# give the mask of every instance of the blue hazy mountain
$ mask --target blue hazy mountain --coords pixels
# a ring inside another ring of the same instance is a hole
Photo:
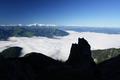
[[[112,27],[114,28],[108,27],[110,28],[102,27],[82,27],[78,26],[80,27],[76,26],[63,26],[58,28],[65,30],[70,30],[80,32],[94,32],[101,33],[114,34],[120,34],[120,28],[116,28]]]
[[[26,37],[39,36],[53,38],[55,36],[63,36],[68,35],[68,33],[62,30],[57,29],[56,27],[48,26],[0,26],[0,40],[5,40],[9,38],[10,37],[14,37],[12,36],[17,37]]]

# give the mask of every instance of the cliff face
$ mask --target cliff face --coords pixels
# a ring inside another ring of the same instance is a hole
[[[82,38],[79,38],[77,44],[72,44],[70,55],[67,61],[65,62],[58,61],[51,58],[42,54],[38,53],[30,53],[26,55],[23,57],[19,57],[20,54],[22,49],[18,47],[14,47],[7,49],[1,53],[0,54],[0,79],[3,80],[43,80],[41,79],[48,80],[55,80],[59,79],[64,80],[62,79],[71,80],[109,80],[120,80],[116,78],[119,78],[119,69],[118,69],[119,65],[119,57],[112,59],[109,61],[104,62],[96,65],[91,56],[91,53],[90,46],[86,40]],[[111,70],[115,68],[116,68],[115,71]],[[114,77],[110,75],[112,73],[113,76],[114,74]],[[118,70],[117,72],[117,68]],[[110,74],[109,72],[110,70]]]

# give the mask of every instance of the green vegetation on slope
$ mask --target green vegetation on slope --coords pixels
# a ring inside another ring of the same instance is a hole
[[[92,56],[94,59],[96,63],[100,63],[101,62],[109,59],[119,55],[120,53],[120,47],[119,49],[113,48],[109,48],[111,49],[98,50],[93,50],[92,52]]]
[[[39,36],[53,38],[55,36],[65,36],[69,34],[69,33],[66,32],[58,29],[54,27],[50,26],[49,27],[43,26],[0,26],[0,40],[6,40],[10,37],[14,37],[12,36],[17,37],[26,37]]]

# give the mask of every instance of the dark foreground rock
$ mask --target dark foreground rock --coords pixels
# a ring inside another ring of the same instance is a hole
[[[119,71],[120,63],[120,58],[119,56],[110,60],[104,62],[99,64],[95,64],[92,57],[91,58],[91,53],[90,46],[86,40],[82,38],[79,38],[78,40],[78,44],[72,44],[72,45],[69,58],[68,59],[66,62],[62,62],[57,60],[55,60],[49,57],[39,53],[30,53],[24,56],[25,57],[20,57],[22,48],[16,47],[14,47],[7,49],[0,54],[0,80],[59,80],[65,80],[63,79],[70,80],[119,80],[120,78],[120,69]]]
[[[22,55],[21,50],[23,49],[19,47],[11,47],[7,49],[6,49],[0,53],[0,56],[6,58],[16,58]]]

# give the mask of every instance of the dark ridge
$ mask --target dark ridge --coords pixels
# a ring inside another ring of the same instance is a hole
[[[21,52],[22,48],[18,47],[11,47],[6,49],[0,53],[0,56],[3,56],[5,58],[14,58],[19,57],[22,53]]]
[[[100,63],[100,64],[97,65],[102,75],[103,80],[120,80],[120,55],[119,55],[115,57]]]
[[[72,44],[72,45],[69,58],[68,59],[66,62],[63,62],[56,60],[53,59],[40,53],[30,53],[26,55],[23,57],[19,57],[20,53],[21,55],[21,49],[23,48],[15,47],[9,48],[3,51],[0,55],[0,80],[58,80],[56,79],[65,80],[63,79],[70,80],[120,80],[120,69],[119,71],[120,63],[120,55],[111,59],[105,61],[99,64],[96,64],[91,56],[91,52],[89,43],[83,38],[79,38],[77,44]]]

